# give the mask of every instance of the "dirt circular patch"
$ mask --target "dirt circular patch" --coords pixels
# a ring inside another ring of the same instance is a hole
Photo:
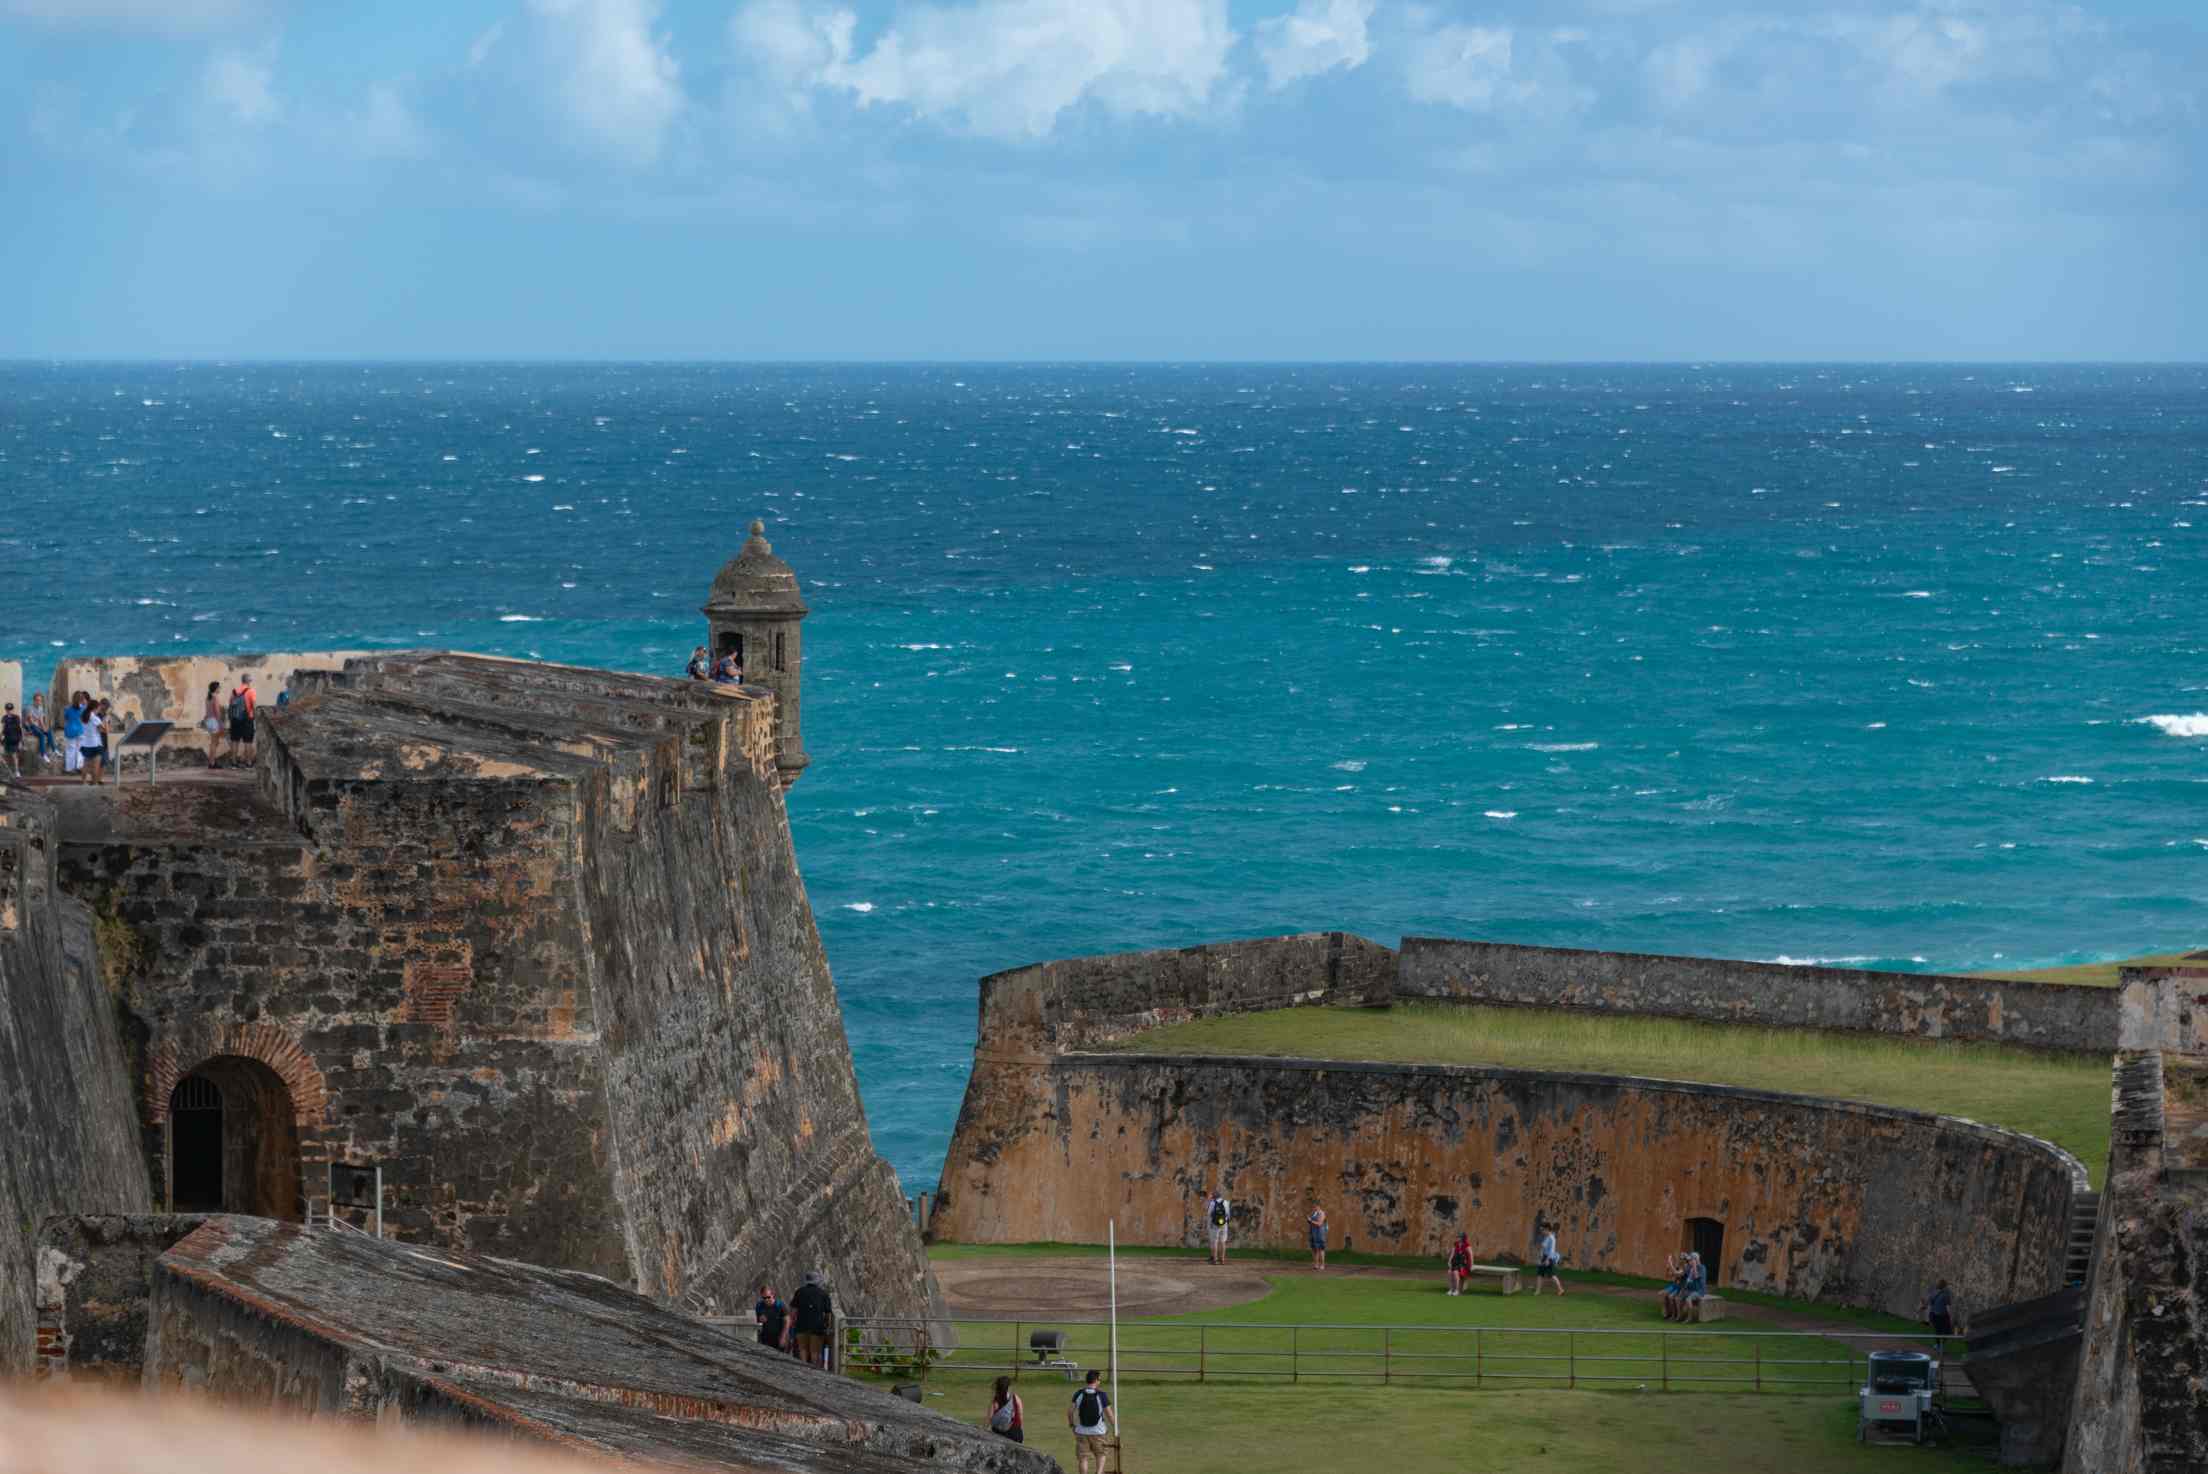
[[[974,1318],[1103,1317],[1111,1305],[1107,1262],[1094,1256],[1045,1259],[1001,1259],[939,1262],[935,1271],[952,1315]],[[1121,1260],[1118,1273],[1119,1307],[1122,1316],[1148,1316],[1221,1308],[1260,1299],[1271,1289],[1262,1274],[1235,1265],[1213,1266],[1203,1259],[1159,1260]]]

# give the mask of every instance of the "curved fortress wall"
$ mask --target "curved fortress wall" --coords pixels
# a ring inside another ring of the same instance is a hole
[[[1652,1275],[1714,1225],[1723,1232],[1720,1283],[1913,1314],[1932,1278],[1947,1276],[1968,1305],[1992,1306],[2059,1287],[2071,1197],[2088,1186],[2084,1168],[2052,1144],[1948,1117],[1713,1086],[1501,1069],[1081,1052],[1090,1045],[1194,1013],[1276,1006],[1263,998],[1330,997],[1329,955],[1386,956],[1370,942],[1339,949],[1292,938],[1031,967],[984,980],[981,1040],[930,1227],[939,1241],[1099,1241],[1110,1218],[1124,1242],[1199,1244],[1204,1196],[1217,1184],[1236,1202],[1241,1242],[1296,1249],[1310,1205],[1326,1206],[1338,1246],[1436,1257],[1461,1229],[1483,1257],[1527,1257],[1537,1216],[1555,1224],[1573,1267]],[[1266,978],[1265,985],[1190,987],[1191,978]]]
[[[823,1268],[846,1309],[915,1316],[937,1309],[932,1281],[892,1170],[873,1152],[825,959],[796,867],[780,790],[772,699],[727,688],[466,655],[398,655],[351,662],[342,673],[300,678],[290,707],[264,711],[259,793],[202,786],[196,810],[174,811],[192,789],[120,790],[117,829],[68,846],[66,878],[82,894],[107,897],[139,943],[129,1008],[147,1043],[139,1095],[156,1180],[169,1171],[168,1118],[177,1082],[212,1066],[258,1082],[271,1110],[254,1170],[224,1177],[222,1210],[293,1219],[327,1201],[332,1161],[381,1166],[386,1224],[402,1236],[615,1276],[657,1296],[733,1308],[758,1278]]]

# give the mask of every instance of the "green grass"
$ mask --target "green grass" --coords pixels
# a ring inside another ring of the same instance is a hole
[[[1655,1077],[1818,1095],[1956,1115],[2045,1137],[2075,1154],[2099,1181],[2109,1144],[2109,1065],[2105,1059],[2044,1053],[1994,1045],[1896,1039],[1651,1018],[1444,1004],[1399,1004],[1389,1009],[1297,1008],[1200,1020],[1144,1033],[1113,1047],[1136,1052],[1293,1057],[1516,1067]]]
[[[1561,1298],[1483,1291],[1451,1300],[1433,1279],[1283,1277],[1261,1301],[1221,1310],[1121,1323],[1121,1388],[1129,1467],[1138,1474],[1206,1474],[1256,1463],[1279,1474],[1333,1474],[1374,1462],[1374,1448],[1396,1470],[1564,1471],[1629,1470],[1639,1474],[1699,1474],[1712,1468],[1758,1474],[1830,1474],[1895,1466],[1941,1471],[1986,1467],[1982,1458],[1953,1452],[1863,1450],[1853,1442],[1855,1349],[1805,1334],[1725,1339],[1726,1325],[1683,1329],[1665,1342],[1652,1301],[1580,1292]],[[992,1378],[1012,1351],[1008,1327],[962,1324],[960,1350],[926,1377],[929,1405],[976,1424],[984,1423]],[[1071,1437],[1063,1417],[1074,1386],[1055,1374],[1021,1376],[1030,1442],[1073,1468]],[[938,1246],[938,1259],[1023,1259],[1090,1251],[1080,1246],[1036,1245],[1001,1248]],[[1022,1325],[1060,1324],[1070,1333],[1069,1353],[1085,1367],[1104,1363],[1106,1331],[1062,1319]],[[1759,1368],[1766,1378],[1815,1377],[1831,1390],[1748,1393]],[[1421,1328],[1388,1332],[1391,1385],[1373,1380],[1382,1326]],[[1477,1326],[1482,1384],[1475,1389],[1465,1359]],[[1576,1366],[1564,1355],[1566,1331],[1578,1331]],[[1204,1381],[1167,1370],[1197,1365],[1206,1362]],[[1622,1378],[1594,1391],[1584,1380],[1597,1375]],[[1294,1381],[1285,1351],[1296,1349]]]
[[[1989,979],[2110,987],[2119,983],[2119,969],[2126,967],[2174,964],[2188,960],[2187,953],[2167,953],[2101,962],[2060,966],[2041,969],[1981,972],[1971,975]]]

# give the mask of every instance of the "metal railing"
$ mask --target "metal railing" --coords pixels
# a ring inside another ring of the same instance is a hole
[[[1121,1379],[1259,1382],[1349,1381],[1470,1387],[1632,1387],[1650,1391],[1853,1393],[1862,1383],[1870,1350],[1924,1345],[1923,1339],[1897,1332],[1648,1330],[1214,1322],[1173,1324],[1122,1321],[1117,1372]],[[1090,1366],[1109,1373],[1107,1322],[1070,1319],[956,1320],[957,1347],[931,1352],[929,1322],[903,1318],[849,1317],[840,1323],[837,1347],[846,1371],[928,1375],[970,1373],[1073,1377]],[[1028,1330],[1067,1331],[1062,1359],[1049,1363],[1026,1344]],[[915,1355],[934,1366],[920,1373]]]

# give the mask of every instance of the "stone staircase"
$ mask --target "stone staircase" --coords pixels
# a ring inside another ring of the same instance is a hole
[[[2089,1280],[2100,1201],[2099,1193],[2085,1190],[2073,1198],[2066,1250],[2063,1283],[2070,1286],[2085,1286]]]

